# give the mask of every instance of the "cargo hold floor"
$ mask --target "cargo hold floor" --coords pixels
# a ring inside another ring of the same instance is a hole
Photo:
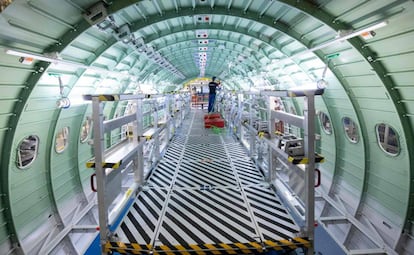
[[[173,139],[162,159],[147,181],[145,186],[138,196],[115,233],[114,240],[106,244],[106,251],[114,251],[124,254],[160,253],[173,254],[221,254],[258,253],[270,250],[289,250],[308,246],[309,242],[304,238],[299,237],[299,228],[272,189],[265,183],[262,175],[240,144],[227,134],[225,129],[203,129],[203,111],[194,110]]]

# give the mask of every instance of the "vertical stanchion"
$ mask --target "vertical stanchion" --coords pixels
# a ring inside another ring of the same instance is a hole
[[[169,116],[172,116],[171,108],[170,104],[171,100],[170,101],[171,95],[166,95],[165,98],[165,107],[164,114],[165,122],[166,128],[165,126],[166,137],[166,141],[168,144],[168,140],[169,142],[171,136],[170,134],[171,122],[172,118]]]
[[[256,111],[254,108],[255,101],[256,99],[254,95],[251,95],[250,98],[251,102],[249,108],[249,127],[250,127],[248,131],[249,135],[249,139],[250,157],[253,158],[254,158],[256,153],[256,134],[255,129],[253,125],[255,120],[256,120]]]
[[[137,103],[136,114],[136,137],[134,137],[139,143],[138,149],[137,150],[137,154],[136,167],[134,171],[134,179],[136,183],[140,186],[142,186],[144,181],[144,165],[143,148],[143,144],[142,139],[146,139],[144,138],[143,137],[143,99],[138,99],[136,103]]]
[[[236,130],[236,136],[238,136],[241,141],[242,139],[242,130],[241,125],[242,125],[241,121],[243,112],[243,95],[244,94],[240,93],[238,95],[238,119],[236,123],[235,122]]]
[[[154,149],[155,153],[154,159],[150,159],[153,161],[151,162],[156,162],[159,160],[160,154],[160,132],[158,132],[155,134],[154,141]],[[155,98],[154,105],[154,120],[153,127],[156,129],[158,129],[159,116],[158,111],[159,105],[158,107],[158,102]]]
[[[102,162],[104,162],[104,134],[103,121],[104,117],[103,112],[103,107],[99,100],[98,96],[92,96],[92,104],[93,112],[92,110],[93,120],[93,128],[94,136],[93,140],[94,144],[95,164],[95,168],[97,188],[97,194],[99,217],[99,227],[100,235],[101,253],[105,255],[104,249],[108,236],[108,225],[107,208],[105,198],[105,190],[106,178],[105,169],[102,165]]]
[[[314,238],[315,210],[315,191],[314,189],[315,175],[314,171],[315,167],[315,112],[314,91],[309,91],[310,94],[304,97],[305,102],[304,107],[304,117],[305,121],[304,130],[304,141],[305,157],[309,159],[305,169],[305,188],[306,192],[305,197],[306,208],[305,213],[305,226],[307,234],[309,240],[312,244],[308,250],[308,255],[313,255],[314,247],[313,248]]]
[[[275,163],[277,155],[275,153],[272,147],[268,145],[268,167],[267,180],[265,180],[269,183],[272,183],[275,178],[274,169],[275,171]],[[275,124],[275,118],[271,115],[272,110],[270,106],[271,105],[270,98],[271,97],[267,97],[268,113],[268,124],[269,138],[271,139],[275,137],[275,127],[274,122]]]

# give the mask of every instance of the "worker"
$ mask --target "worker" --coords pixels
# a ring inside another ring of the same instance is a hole
[[[216,77],[212,77],[212,81],[209,84],[209,94],[208,109],[208,113],[213,112],[214,110],[214,106],[216,94],[216,90],[217,88],[220,84],[215,81],[216,79]]]

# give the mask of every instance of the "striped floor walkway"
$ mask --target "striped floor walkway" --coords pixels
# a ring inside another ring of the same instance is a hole
[[[200,110],[192,112],[180,131],[173,139],[163,158],[149,178],[144,189],[139,195],[118,229],[116,230],[113,241],[107,243],[106,250],[127,254],[159,253],[170,255],[177,254],[190,255],[256,253],[272,250],[289,250],[308,246],[309,242],[304,238],[299,238],[299,228],[275,194],[264,182],[264,178],[250,159],[241,145],[225,133],[224,128],[219,135],[216,130],[203,129],[203,114]]]

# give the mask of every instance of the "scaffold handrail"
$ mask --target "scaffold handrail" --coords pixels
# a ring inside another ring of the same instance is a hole
[[[152,99],[162,97],[166,95],[156,94],[85,94],[87,95],[83,95],[83,99],[87,101],[91,101],[93,97],[94,98],[98,98],[98,100],[102,102],[105,101],[122,101],[129,100],[148,99]]]
[[[129,162],[133,159],[138,148],[142,144],[136,140],[126,139],[125,140],[110,148],[112,149],[106,151],[104,155],[104,162],[101,163],[102,168],[108,168],[117,169]],[[94,157],[92,159],[86,162],[86,168],[96,168],[96,163]]]
[[[298,89],[278,90],[271,90],[251,91],[244,91],[243,93],[247,95],[257,95],[264,96],[285,97],[305,97],[310,96],[321,95],[324,93],[324,89],[316,88],[318,89]]]

